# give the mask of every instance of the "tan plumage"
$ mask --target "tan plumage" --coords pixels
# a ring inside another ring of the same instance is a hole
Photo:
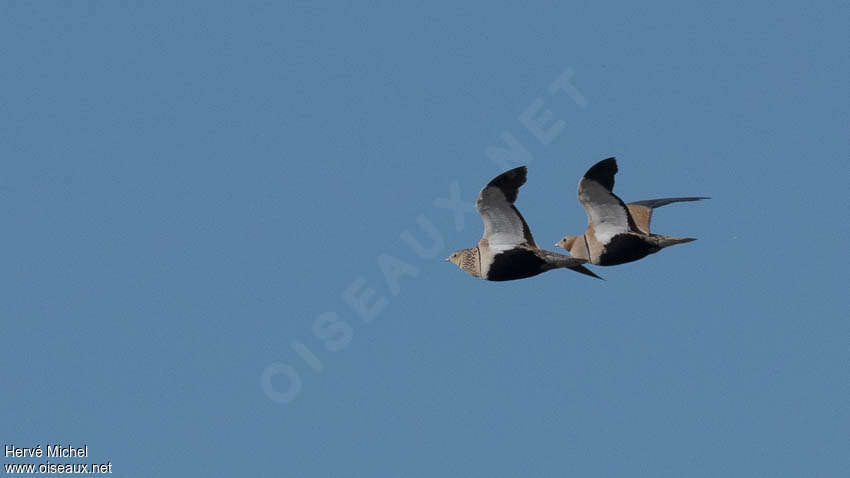
[[[446,259],[473,276],[492,281],[502,281],[519,279],[533,276],[556,268],[568,268],[584,274],[599,277],[581,265],[588,261],[540,249],[535,243],[529,227],[514,205],[520,187],[526,182],[527,168],[523,166],[508,171],[496,177],[482,189],[476,203],[476,207],[484,223],[484,233],[476,247],[458,250]]]

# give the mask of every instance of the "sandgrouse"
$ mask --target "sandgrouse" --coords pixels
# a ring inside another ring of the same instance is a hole
[[[520,187],[526,182],[527,168],[523,166],[508,171],[496,177],[482,189],[476,203],[476,207],[484,222],[484,234],[476,247],[458,250],[446,259],[473,276],[492,281],[505,281],[531,277],[550,270],[560,268],[568,268],[581,273],[596,277],[594,273],[582,266],[587,260],[568,256],[540,249],[536,244],[526,222],[514,205]]]
[[[585,210],[588,218],[588,226],[583,235],[567,235],[555,245],[569,251],[572,257],[589,260],[592,264],[605,266],[621,264],[635,261],[669,246],[697,240],[693,238],[674,237],[650,233],[650,222],[653,209],[675,202],[694,201],[710,198],[704,197],[689,197],[667,198],[639,201],[627,205],[612,192],[614,185],[614,177],[618,170],[616,161],[613,157],[601,161],[590,168],[579,182],[578,191],[578,198]]]

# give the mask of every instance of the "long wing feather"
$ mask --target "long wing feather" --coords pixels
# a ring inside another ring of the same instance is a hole
[[[663,198],[648,200],[637,201],[626,204],[630,213],[639,229],[646,234],[650,234],[650,226],[653,210],[655,208],[661,207],[672,203],[694,201],[711,198],[705,197],[679,197],[675,198]]]
[[[601,161],[590,168],[579,182],[578,197],[587,214],[589,223],[593,228],[596,239],[601,243],[605,244],[616,234],[639,231],[624,202],[613,193],[614,177],[618,170],[616,160],[612,157]]]
[[[522,166],[503,173],[492,180],[480,192],[476,205],[478,211],[484,223],[484,231],[483,238],[494,251],[506,250],[521,245],[536,247],[532,234],[525,220],[514,205],[520,187],[526,182],[527,170],[526,166]]]
[[[663,198],[648,200],[637,201],[629,203],[630,206],[632,204],[644,206],[652,209],[664,206],[673,203],[679,202],[683,202],[696,201],[706,199],[710,199],[710,197],[678,197],[674,198]]]

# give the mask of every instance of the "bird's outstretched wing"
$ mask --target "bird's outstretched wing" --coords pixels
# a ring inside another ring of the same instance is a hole
[[[601,161],[590,168],[579,182],[578,191],[578,198],[585,210],[588,217],[588,223],[592,228],[597,240],[602,243],[606,243],[617,234],[639,231],[624,202],[612,192],[614,185],[614,177],[618,170],[615,158],[611,157]]]
[[[629,203],[630,205],[633,204],[644,206],[652,209],[664,206],[672,203],[681,202],[685,202],[696,201],[706,199],[710,199],[710,197],[677,197],[675,198],[663,198],[648,200],[637,201]]]
[[[482,240],[487,242],[490,249],[496,252],[511,249],[519,245],[525,245],[531,247],[536,247],[532,234],[526,222],[514,205],[520,187],[527,181],[527,169],[524,165],[503,173],[492,180],[481,191],[476,203],[477,209],[484,223],[484,232]]]
[[[628,209],[639,229],[646,234],[650,234],[650,226],[653,209],[677,202],[683,202],[696,201],[704,199],[711,199],[708,197],[677,197],[675,198],[663,198],[648,200],[636,201],[627,204]]]

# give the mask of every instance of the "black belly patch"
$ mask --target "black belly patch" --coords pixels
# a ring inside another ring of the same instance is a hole
[[[492,263],[489,268],[486,279],[493,281],[505,281],[525,278],[534,276],[544,272],[543,266],[546,262],[537,256],[534,252],[524,249],[518,248],[502,252],[495,256]]]
[[[604,248],[599,260],[599,265],[616,265],[631,262],[642,258],[659,250],[658,247],[649,243],[642,237],[631,234],[618,234],[613,237]]]

